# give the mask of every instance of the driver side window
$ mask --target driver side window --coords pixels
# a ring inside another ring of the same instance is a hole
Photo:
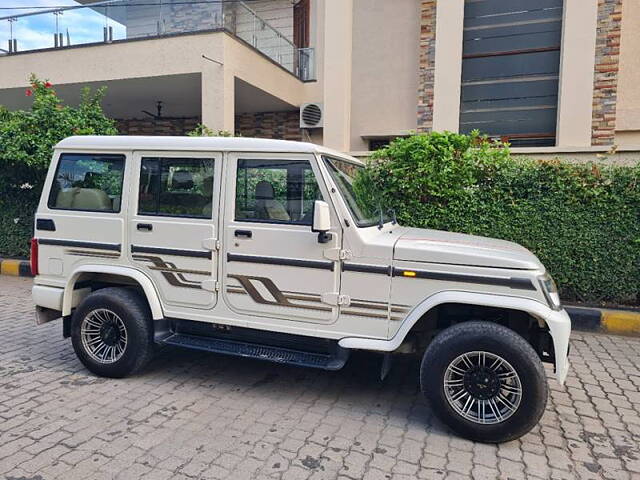
[[[255,222],[312,225],[313,207],[315,200],[323,199],[309,161],[299,160],[273,160],[239,159],[236,176],[236,195],[235,220]]]

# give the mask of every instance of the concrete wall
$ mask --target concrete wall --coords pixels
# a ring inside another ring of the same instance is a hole
[[[592,117],[596,39],[598,8],[598,0],[565,0],[564,6],[558,101],[557,130],[556,144],[560,146],[587,147],[591,145],[592,129]]]
[[[305,100],[305,84],[289,73],[269,61],[231,36],[225,34],[224,49],[224,95],[225,103],[224,108],[225,130],[232,131],[235,116],[234,107],[234,79],[238,78],[280,99],[290,105],[292,109],[300,106]],[[211,74],[215,77],[216,64],[210,64]],[[208,124],[205,115],[205,110],[203,101],[203,123]],[[212,88],[216,88],[215,84],[211,84]],[[211,108],[216,108],[213,103]]]
[[[336,150],[349,151],[350,147],[350,132],[352,68],[353,0],[324,0],[324,21],[325,27],[323,63],[324,72],[323,83],[324,122],[323,139],[325,145]]]
[[[640,0],[624,0],[622,7],[622,24],[620,54],[620,65],[618,77],[618,100],[615,139],[615,143],[619,145],[632,145],[640,146],[640,39],[639,35],[640,29]]]
[[[69,48],[52,51],[27,53],[0,58],[0,88],[26,87],[31,72],[42,78],[46,78],[55,84],[77,83],[200,72],[205,61],[202,57],[202,53],[212,58],[222,60],[224,51],[223,39],[227,36],[223,33],[204,34],[136,41]]]
[[[461,91],[463,40],[464,14],[464,0],[449,0],[437,3],[436,14],[435,65],[433,92],[433,117],[432,130],[437,131],[459,132]],[[452,79],[461,79],[456,82]]]
[[[353,11],[351,109],[350,150],[366,150],[369,144],[362,136],[397,135],[417,129],[416,108],[416,94],[418,87],[418,42],[420,27],[418,2],[414,0],[353,0]]]
[[[0,58],[0,88],[23,88],[28,86],[28,79],[31,73],[50,80],[56,85],[84,83],[135,78],[197,73],[201,75],[202,122],[211,128],[232,131],[234,127],[234,78],[237,77],[296,108],[304,101],[304,84],[292,75],[228,34],[220,32],[82,47],[43,52],[36,52]],[[204,59],[204,55],[214,61]]]

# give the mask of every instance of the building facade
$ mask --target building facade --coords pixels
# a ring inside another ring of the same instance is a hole
[[[365,152],[412,131],[479,131],[510,142],[518,151],[545,154],[590,155],[616,148],[620,151],[640,150],[640,88],[640,3],[636,0],[273,0],[195,3],[176,0],[81,2],[85,7],[0,19],[0,104],[19,109],[29,104],[23,93],[32,72],[51,81],[65,101],[76,102],[82,86],[107,86],[105,109],[123,134],[180,135],[202,122],[210,128],[250,136],[311,140],[342,151]],[[51,18],[39,41],[29,43],[25,28],[37,18]],[[92,34],[79,36],[83,21]]]

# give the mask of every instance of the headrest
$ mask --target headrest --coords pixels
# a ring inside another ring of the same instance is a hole
[[[264,180],[257,183],[255,190],[255,196],[256,200],[270,200],[274,198],[274,191],[273,187],[271,183]]]
[[[194,184],[193,179],[191,172],[184,170],[179,170],[173,173],[172,179],[171,188],[177,190],[187,190],[193,188]]]

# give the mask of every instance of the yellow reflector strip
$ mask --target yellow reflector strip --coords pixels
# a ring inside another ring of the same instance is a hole
[[[403,274],[403,276],[408,277],[414,277],[416,276],[416,272],[412,271],[404,271]]]

